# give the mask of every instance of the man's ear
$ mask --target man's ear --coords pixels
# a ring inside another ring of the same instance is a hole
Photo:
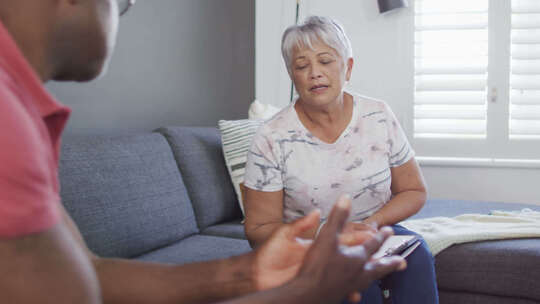
[[[349,81],[351,77],[353,65],[354,65],[354,60],[351,56],[347,61],[346,64],[347,71],[346,72],[346,81]]]

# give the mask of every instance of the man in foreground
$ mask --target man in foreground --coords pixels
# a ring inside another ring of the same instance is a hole
[[[365,289],[373,280],[406,265],[401,257],[370,262],[370,257],[391,232],[384,229],[364,243],[364,251],[355,257],[345,256],[340,252],[338,237],[349,214],[350,201],[343,196],[335,206],[326,228],[312,244],[299,244],[296,237],[318,225],[320,215],[316,212],[277,231],[257,250],[241,256],[211,262],[173,266],[97,257],[87,248],[76,226],[62,207],[59,196],[58,167],[60,136],[71,111],[59,103],[44,90],[43,83],[52,80],[89,81],[101,74],[111,55],[115,44],[119,13],[129,6],[130,1],[102,0],[0,0],[0,272],[0,293],[5,303],[206,303],[227,300],[231,303],[336,303],[348,295],[358,300],[357,290]],[[354,234],[342,239],[350,245],[359,243],[363,236]]]

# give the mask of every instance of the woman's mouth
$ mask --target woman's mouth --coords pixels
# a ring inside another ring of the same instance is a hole
[[[312,86],[310,89],[311,92],[320,93],[324,92],[325,90],[326,92],[326,88],[327,90],[329,86],[325,85],[314,85],[316,86]]]

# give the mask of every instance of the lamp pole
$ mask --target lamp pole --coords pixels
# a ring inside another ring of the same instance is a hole
[[[296,0],[296,7],[295,20],[295,24],[298,25],[299,17],[300,1],[302,0]],[[292,102],[293,101],[294,93],[294,84],[291,79],[290,101]]]

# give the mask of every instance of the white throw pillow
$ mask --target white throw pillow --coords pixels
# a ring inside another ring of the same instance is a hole
[[[247,156],[251,143],[252,138],[256,133],[259,127],[263,124],[265,120],[270,118],[282,109],[280,109],[274,106],[261,103],[256,99],[249,107],[248,115],[249,119],[229,121],[224,120],[220,120],[218,124],[221,134],[223,151],[226,164],[229,173],[243,214],[245,215],[243,205],[242,184],[244,180],[244,175]]]
[[[244,175],[247,158],[247,154],[249,150],[253,136],[255,135],[258,129],[264,122],[264,120],[257,119],[257,120],[246,119],[244,120],[236,120],[232,121],[220,120],[218,124],[221,134],[223,152],[227,168],[229,173],[243,214],[244,214],[244,209],[243,205],[241,184],[244,180]]]
[[[251,119],[261,119],[265,120],[270,118],[280,111],[281,109],[272,105],[262,103],[257,100],[254,100],[252,104],[250,105],[248,113],[248,118]]]

